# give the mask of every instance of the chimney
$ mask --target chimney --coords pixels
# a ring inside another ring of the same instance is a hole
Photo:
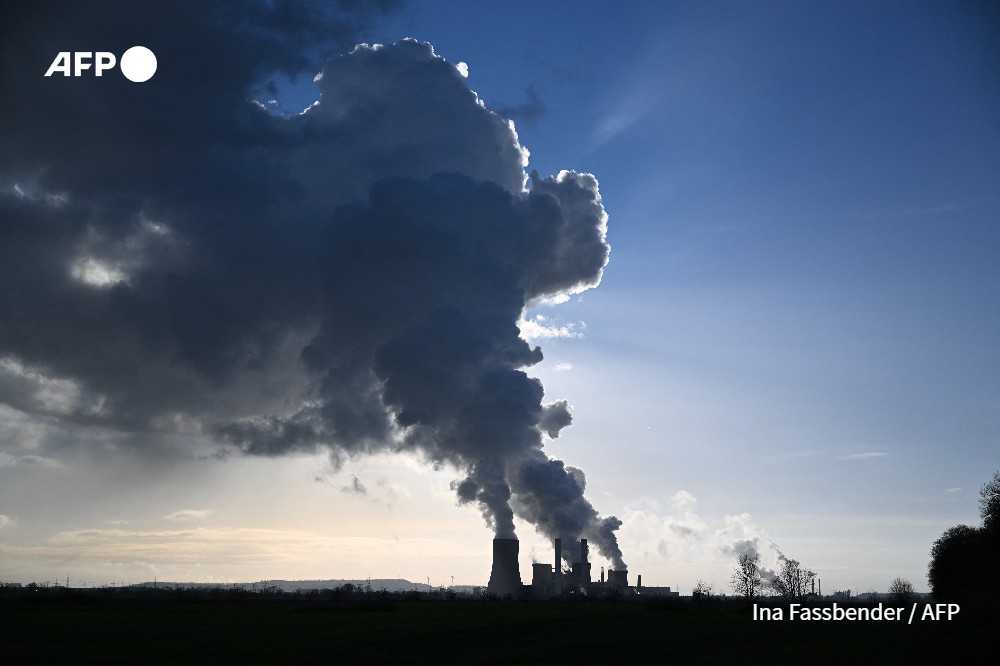
[[[489,593],[503,597],[507,595],[519,596],[521,592],[521,584],[518,559],[519,543],[518,539],[502,539],[498,538],[493,540],[493,560],[492,569],[487,589]]]
[[[562,590],[562,566],[561,539],[556,538],[554,542],[555,556],[554,579],[554,591],[556,595],[561,594]]]
[[[637,577],[637,590],[641,590],[641,575],[640,573]]]
[[[588,560],[588,546],[587,539],[581,539],[580,545],[581,551],[579,578],[580,585],[586,590],[591,581],[591,566]]]

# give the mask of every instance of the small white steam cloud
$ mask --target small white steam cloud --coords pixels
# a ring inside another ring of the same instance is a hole
[[[783,554],[767,531],[757,526],[749,513],[732,514],[713,521],[706,520],[698,513],[696,496],[683,489],[671,496],[666,507],[655,500],[648,498],[632,503],[622,514],[622,524],[629,538],[628,546],[640,557],[658,559],[673,565],[696,563],[710,565],[720,565],[731,570],[737,555],[747,552],[757,552],[761,557],[761,563],[767,570],[776,569]]]

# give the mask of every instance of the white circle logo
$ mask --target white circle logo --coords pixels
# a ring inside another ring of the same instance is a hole
[[[124,76],[132,82],[147,82],[155,73],[157,66],[157,60],[152,51],[142,46],[133,46],[123,53],[120,59],[119,66]]]

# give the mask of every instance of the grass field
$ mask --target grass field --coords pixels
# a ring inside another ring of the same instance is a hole
[[[997,649],[989,627],[960,622],[804,622],[754,622],[750,609],[742,605],[711,604],[699,607],[688,603],[539,602],[405,599],[378,600],[280,599],[243,600],[190,598],[117,599],[80,596],[60,598],[3,600],[0,604],[0,663],[203,664],[234,663],[376,663],[399,664],[440,663],[496,664],[553,663],[723,663],[738,659],[751,663],[932,663]]]

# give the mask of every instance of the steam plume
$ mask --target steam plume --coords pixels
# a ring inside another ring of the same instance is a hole
[[[543,354],[520,337],[516,323],[531,302],[596,287],[608,258],[606,217],[595,177],[566,170],[551,178],[525,172],[528,157],[511,124],[484,107],[457,68],[435,55],[430,45],[408,40],[389,46],[358,46],[348,55],[330,59],[318,77],[320,101],[298,116],[278,119],[248,100],[271,72],[299,72],[310,53],[337,40],[319,38],[307,19],[332,21],[329,34],[344,39],[350,25],[328,13],[283,15],[264,2],[238,22],[228,21],[226,3],[218,13],[169,13],[158,7],[143,8],[144,39],[162,63],[156,77],[139,89],[109,78],[96,93],[73,82],[19,80],[19,67],[3,69],[3,87],[28,97],[4,107],[0,137],[10,149],[0,163],[0,215],[6,222],[0,260],[0,400],[23,412],[116,432],[155,434],[198,432],[245,454],[273,456],[325,449],[335,462],[378,451],[411,451],[461,471],[454,488],[460,503],[476,503],[498,537],[513,537],[516,514],[550,537],[586,538],[619,568],[625,568],[614,534],[621,521],[600,515],[584,496],[585,475],[544,452],[543,436],[554,437],[573,420],[564,400],[545,404],[542,384],[526,372]],[[189,71],[192,56],[169,42],[171,21],[195,21],[204,37],[195,55],[223,63],[217,88],[202,87]],[[63,383],[66,399],[58,402],[4,388],[33,378]],[[47,42],[4,46],[5,63],[43,58]],[[97,17],[81,18],[75,31],[101,36],[101,11],[113,16],[113,6],[97,5]],[[269,35],[268,49],[251,50],[252,36]],[[296,46],[275,36],[294,23]]]

